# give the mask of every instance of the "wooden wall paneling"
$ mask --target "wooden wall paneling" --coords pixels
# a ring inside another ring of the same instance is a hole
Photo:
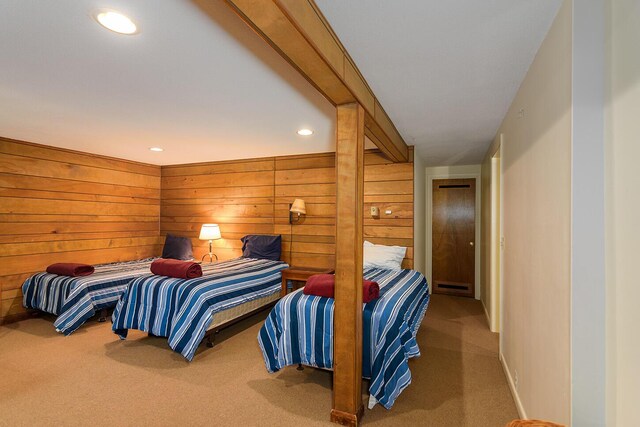
[[[334,268],[335,264],[335,155],[323,153],[318,155],[294,156],[280,157],[276,159],[276,177],[275,232],[283,235],[283,259],[293,265]],[[296,198],[305,199],[307,214],[301,217],[299,222],[292,225],[288,223],[289,215],[289,205]]]
[[[74,261],[97,263],[127,260],[160,254],[163,237],[167,232],[192,237],[196,258],[208,251],[207,242],[197,239],[202,223],[213,222],[220,223],[223,239],[214,242],[215,252],[223,260],[241,255],[241,237],[247,234],[281,234],[283,238],[283,260],[305,266],[334,267],[336,244],[336,204],[335,153],[325,153],[159,167],[57,148],[0,138],[0,259],[4,267],[0,267],[0,323],[22,316],[20,287],[27,276],[53,262]],[[413,210],[412,166],[408,163],[394,163],[378,150],[368,150],[365,154],[364,237],[374,243],[408,246],[403,266],[409,267],[413,265],[412,232]],[[307,204],[307,215],[292,228],[288,222],[288,205],[296,198],[303,198]],[[372,205],[392,210],[393,214],[375,219],[368,214]]]
[[[276,157],[276,181],[275,232],[283,235],[284,244],[283,255],[287,261],[291,260],[293,264],[318,267],[332,267],[335,263],[335,153]],[[403,263],[404,268],[412,268],[413,261],[413,163],[393,163],[378,150],[368,150],[365,154],[364,238],[377,244],[400,245],[408,247],[407,255]],[[307,215],[301,218],[300,224],[288,225],[288,205],[296,198],[303,198],[307,205]],[[370,216],[370,206],[378,206],[382,212],[391,209],[392,215],[383,215],[375,219]],[[321,238],[331,239],[320,243],[315,248],[312,243]],[[333,246],[334,252],[328,252]],[[289,249],[292,253],[289,260]]]
[[[93,264],[145,258],[159,254],[160,178],[160,167],[8,139],[0,137],[0,324],[23,317],[26,313],[22,306],[21,285],[28,276],[44,269],[53,262],[84,262]]]
[[[219,223],[221,231],[222,239],[213,242],[214,252],[221,260],[234,258],[242,255],[240,238],[248,234],[274,234],[274,206],[275,198],[274,187],[275,171],[275,158],[254,159],[169,166],[162,166],[162,195],[160,232],[163,237],[168,233],[191,237],[194,249],[194,257],[198,259],[208,252],[208,242],[197,239],[203,223]]]

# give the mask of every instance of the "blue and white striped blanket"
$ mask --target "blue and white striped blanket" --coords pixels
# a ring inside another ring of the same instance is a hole
[[[153,258],[148,259],[99,265],[95,267],[95,272],[88,276],[77,277],[61,276],[44,272],[29,277],[22,286],[23,296],[23,307],[30,309],[38,309],[58,316],[54,324],[57,331],[69,336],[100,309],[114,307],[130,280],[148,273]]]
[[[202,264],[203,276],[195,279],[181,279],[152,275],[141,277],[133,280],[117,305],[112,317],[114,330],[122,339],[126,338],[128,329],[137,329],[158,336],[168,337],[169,346],[191,361],[216,313],[250,301],[271,295],[281,291],[281,271],[289,266],[285,262],[246,258],[238,258],[213,264]]]
[[[380,285],[380,298],[363,305],[363,377],[370,379],[369,392],[374,401],[370,401],[370,408],[377,401],[389,410],[398,396],[412,381],[407,359],[421,355],[416,340],[416,334],[428,306],[429,296],[426,279],[421,273],[411,270],[394,271],[377,269],[364,269],[364,279],[375,281]],[[301,364],[330,370],[333,366],[333,321],[334,299],[307,295],[299,290],[282,298],[271,311],[258,335],[258,339],[268,372],[274,373],[286,366]]]

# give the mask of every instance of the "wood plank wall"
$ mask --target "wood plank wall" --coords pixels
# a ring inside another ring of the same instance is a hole
[[[241,237],[247,234],[283,234],[283,259],[294,265],[334,267],[335,260],[335,155],[330,153],[160,167],[0,138],[0,324],[23,317],[21,285],[30,274],[43,270],[52,262],[84,262],[92,264],[137,259],[160,254],[164,235],[168,232],[193,238],[195,256],[199,258],[207,252],[207,242],[197,239],[201,224],[211,222],[220,223],[223,239],[214,242],[214,252],[223,260],[241,255]],[[369,150],[365,157],[365,239],[382,244],[408,246],[405,268],[413,267],[413,163],[392,163],[376,150]],[[288,222],[288,206],[296,198],[305,199],[308,214],[291,227]],[[379,219],[370,218],[370,206],[378,206],[382,212]],[[392,209],[392,215],[384,215],[386,209]]]
[[[335,262],[335,155],[331,153],[162,167],[161,235],[168,233],[190,236],[193,240],[195,257],[200,257],[207,252],[207,242],[197,240],[201,224],[208,222],[219,223],[223,239],[214,242],[214,252],[223,260],[241,255],[241,244],[239,240],[244,234],[281,234],[283,238],[283,259],[294,265],[333,267]],[[392,163],[376,150],[369,150],[365,157],[365,238],[375,243],[408,246],[408,250],[403,265],[408,268],[413,267],[413,163]],[[296,198],[305,199],[308,214],[298,223],[291,226],[288,222],[288,205]],[[382,212],[379,219],[372,219],[369,213],[370,206],[378,206]],[[391,215],[384,215],[386,209],[393,211]]]
[[[197,240],[202,223],[219,223],[223,239],[214,241],[214,251],[220,259],[229,259],[242,255],[240,238],[247,234],[272,234],[274,230],[274,166],[275,158],[266,158],[236,161],[216,162],[162,167],[161,232],[163,236],[168,233],[192,238],[194,249],[194,257],[201,258],[208,250],[208,242]]]
[[[0,138],[0,324],[23,317],[21,285],[30,274],[43,270],[52,262],[72,262],[101,263],[136,259],[157,255],[159,251],[160,167]]]

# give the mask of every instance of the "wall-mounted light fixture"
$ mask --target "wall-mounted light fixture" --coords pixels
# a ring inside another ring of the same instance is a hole
[[[289,205],[289,223],[292,224],[295,222],[299,222],[301,215],[306,215],[306,206],[304,200],[300,199],[295,199],[293,203]]]

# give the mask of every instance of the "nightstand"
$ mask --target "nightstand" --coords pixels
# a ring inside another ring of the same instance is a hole
[[[308,267],[298,267],[292,266],[282,271],[282,282],[281,297],[286,295],[288,291],[288,282],[291,281],[293,290],[303,287],[310,276],[318,274],[333,274],[335,269]]]

